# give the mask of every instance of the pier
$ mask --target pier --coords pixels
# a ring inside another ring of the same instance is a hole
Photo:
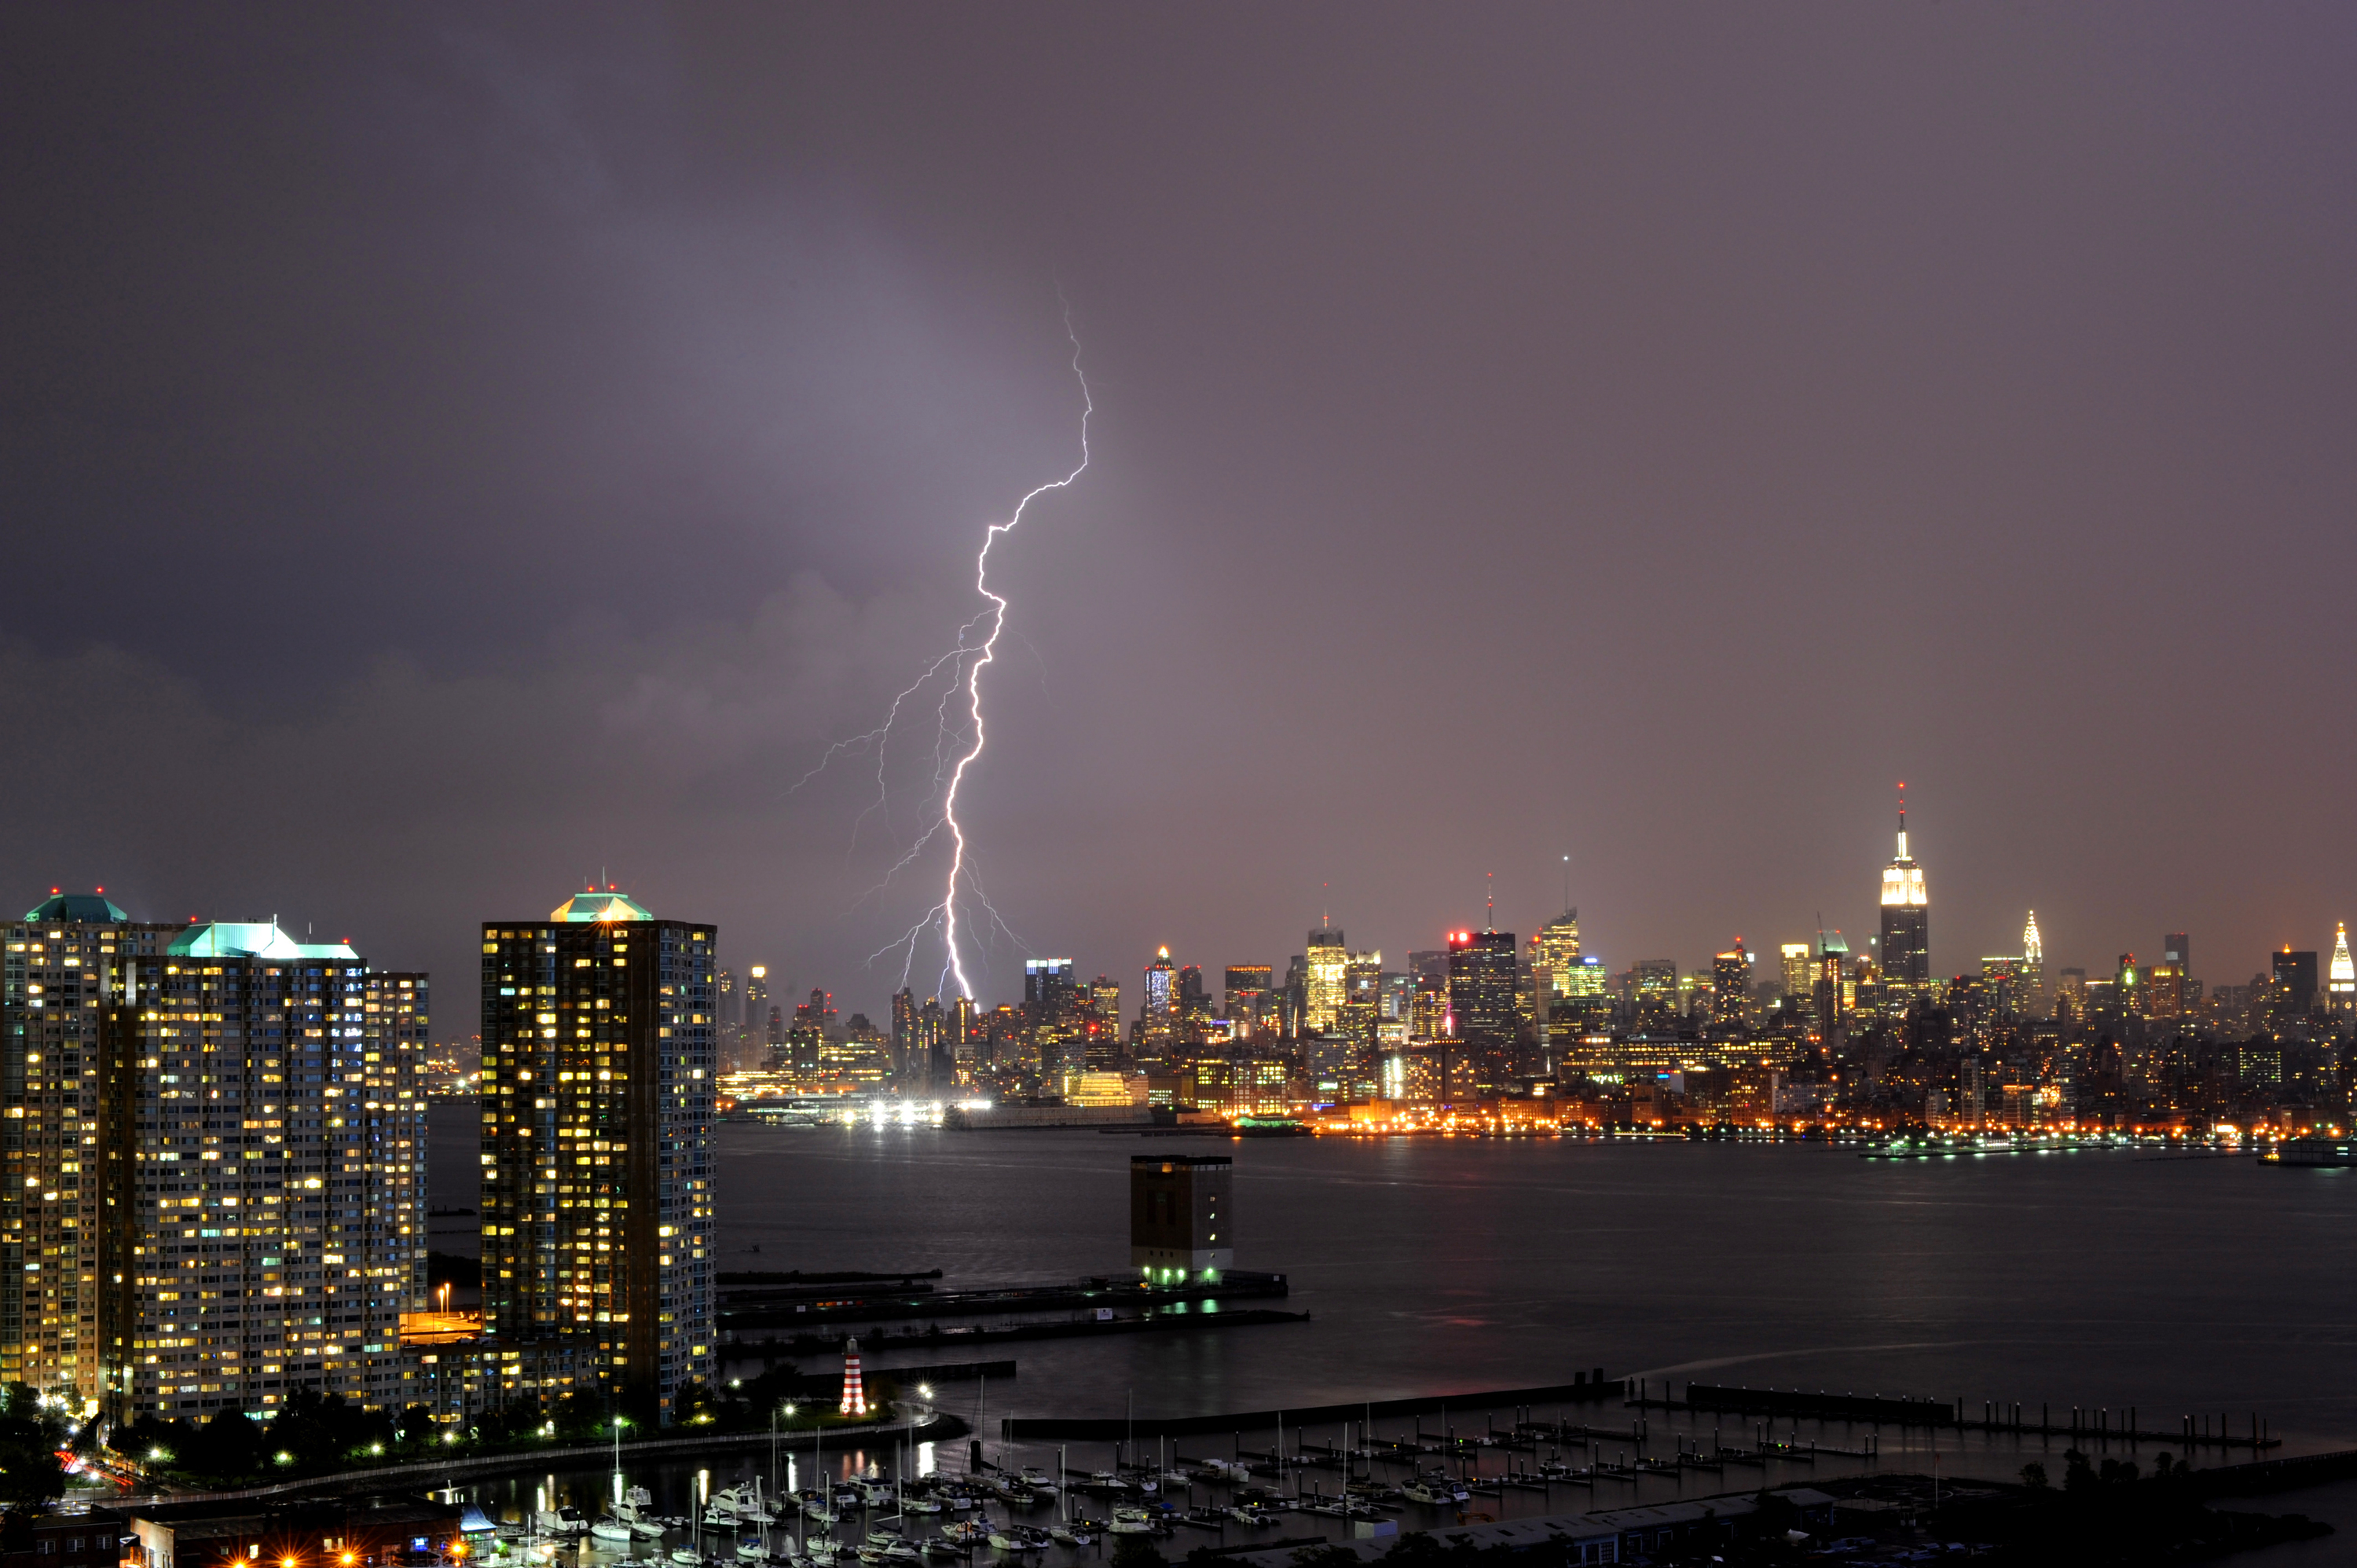
[[[1286,1274],[1228,1269],[1215,1281],[1150,1286],[1132,1277],[1101,1276],[1062,1283],[962,1291],[935,1291],[930,1283],[904,1283],[893,1289],[814,1288],[808,1284],[745,1283],[723,1286],[717,1319],[724,1329],[795,1326],[824,1321],[879,1322],[984,1314],[1149,1306],[1235,1299],[1283,1298],[1290,1293]]]
[[[2077,1442],[2172,1444],[2183,1448],[2247,1449],[2258,1453],[2282,1445],[2263,1417],[2252,1412],[2240,1430],[2227,1412],[2182,1415],[2174,1430],[2140,1426],[2136,1407],[2115,1412],[2105,1407],[2072,1407],[2059,1420],[2051,1407],[2041,1403],[2033,1421],[2022,1402],[1984,1402],[1978,1418],[1971,1416],[1963,1397],[1950,1402],[1689,1383],[1683,1401],[1671,1397],[1674,1385],[1664,1382],[1660,1398],[1652,1397],[1644,1380],[1635,1380],[1627,1403],[1638,1409],[1744,1412],[1861,1424],[1943,1428],[2020,1436],[2062,1437]]]
[[[1134,1435],[1156,1437],[1207,1434],[1370,1420],[1376,1417],[1443,1413],[1451,1406],[1486,1412],[1528,1404],[1590,1403],[1623,1398],[1623,1384],[1604,1380],[1600,1369],[1570,1384],[1473,1393],[1356,1402],[1288,1410],[1265,1410],[1187,1417],[1093,1418],[1009,1418],[1001,1422],[1001,1435],[1007,1441],[1039,1442],[1069,1441],[1112,1442]]]

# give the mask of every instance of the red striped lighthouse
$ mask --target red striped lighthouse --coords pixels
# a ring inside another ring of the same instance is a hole
[[[843,1379],[839,1412],[845,1416],[864,1416],[868,1412],[863,1387],[860,1358],[856,1338],[846,1338]]]

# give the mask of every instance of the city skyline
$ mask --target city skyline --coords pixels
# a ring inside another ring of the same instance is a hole
[[[1127,975],[1153,950],[1280,961],[1321,910],[1386,951],[1480,923],[1485,873],[1516,930],[1555,912],[1565,852],[1601,950],[1683,960],[1837,925],[1862,947],[1899,778],[1938,897],[1936,967],[2007,949],[2027,908],[2072,962],[2193,929],[2212,956],[2318,945],[2357,900],[2357,738],[2334,723],[2343,585],[2357,575],[2352,225],[2310,196],[2352,179],[2351,40],[2305,15],[2122,18],[1932,8],[1732,20],[1740,46],[1709,49],[1646,12],[1365,17],[1341,52],[1319,17],[1092,15],[1057,28],[955,16],[910,34],[866,13],[619,14],[561,31],[526,13],[172,16],[121,27],[72,7],[8,15],[9,202],[28,242],[0,264],[18,344],[0,493],[15,523],[0,601],[0,725],[42,740],[0,759],[0,785],[47,808],[0,837],[0,879],[129,890],[144,918],[280,916],[448,974],[469,960],[450,908],[500,908],[511,890],[615,880],[728,932],[728,958],[878,1007],[900,980],[889,946],[941,889],[938,843],[901,872],[933,775],[930,739],[856,762],[792,789],[833,742],[861,735],[974,616],[977,532],[1077,455],[1061,284],[1096,393],[1084,480],[1039,500],[990,561],[1015,609],[989,684],[992,742],[959,797],[983,886],[1009,929],[980,950],[985,994],[1012,995],[1033,951]],[[296,833],[257,805],[255,781],[319,814]]]
[[[1863,916],[1846,924],[1828,919],[1819,926],[1814,910],[1806,929],[1787,923],[1758,936],[1737,929],[1716,941],[1703,937],[1700,950],[1649,950],[1614,942],[1609,914],[1598,918],[1591,906],[1580,927],[1583,951],[1603,961],[1609,973],[1619,973],[1640,962],[1667,960],[1683,974],[1706,971],[1728,938],[1743,940],[1758,966],[1772,966],[1781,947],[1828,933],[1846,940],[1852,952],[1881,961],[1880,930],[1870,931]],[[1143,958],[1104,953],[1084,960],[1022,955],[1012,960],[1010,983],[971,999],[983,1007],[1026,999],[1028,972],[1051,961],[1078,972],[1108,975],[1125,985],[1136,984],[1140,971],[1151,972],[1157,952],[1167,962],[1186,961],[1210,972],[1240,964],[1272,966],[1281,975],[1286,958],[1310,955],[1316,943],[1297,937],[1288,948],[1282,941],[1267,950],[1246,952],[1157,940]],[[838,1010],[845,1017],[856,1013],[879,1021],[890,1019],[893,994],[905,987],[899,981],[871,980],[865,987],[842,983],[866,976],[834,977],[816,973],[816,961],[783,955],[753,956],[723,946],[715,961],[728,972],[731,983],[743,984],[749,970],[764,1007],[780,1000],[787,1012],[813,986],[833,995],[838,989],[849,999]],[[2091,973],[2106,972],[2122,957],[2136,954],[2144,964],[2171,960],[2170,945],[2186,940],[2177,931],[2190,922],[2164,919],[2142,938],[2132,932],[2080,935],[2076,945],[2045,960],[2050,974],[2075,968]],[[2017,924],[2012,933],[1950,950],[1934,940],[1927,954],[1928,967],[1916,982],[1932,983],[1979,972],[1983,959],[2021,951],[2021,929]],[[1338,950],[1390,952],[1401,962],[1418,948],[1444,946],[1461,929],[1484,930],[1497,916],[1493,907],[1486,907],[1478,923],[1449,922],[1423,934],[1421,940],[1358,941],[1341,947],[1349,928],[1326,910],[1320,925],[1332,929]],[[1932,874],[1908,853],[1908,828],[1900,826],[1900,858],[1885,863],[1874,908],[1886,926],[1891,917],[1892,877],[1912,875],[1911,883],[1901,881],[1900,902],[1911,897],[1929,906],[1923,892]],[[2336,932],[2345,929],[2346,917],[2328,919],[2329,932],[2292,932],[2250,954],[2248,975],[2265,975],[2272,954],[2284,951],[2333,952]],[[2240,958],[2221,951],[2222,940],[2203,941],[2204,961],[2227,966],[2214,972],[2196,966],[2190,975],[2216,983],[2243,983]],[[1532,937],[1566,912],[1560,907],[1532,918],[1502,920],[1494,928]],[[928,986],[920,976],[904,983],[919,1002],[935,996],[945,1005],[955,999]],[[2025,905],[2015,918],[2039,924],[2035,907]],[[2051,920],[2040,934],[2041,948],[2051,947]],[[1484,898],[1493,897],[1494,877],[1483,878]],[[79,891],[53,883],[51,895]],[[983,965],[982,972],[997,980],[998,971]],[[600,888],[591,884],[585,892],[595,895]],[[1948,928],[1943,906],[1942,929]]]

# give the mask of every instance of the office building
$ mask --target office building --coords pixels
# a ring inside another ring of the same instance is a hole
[[[1157,957],[1144,971],[1139,1019],[1141,1041],[1147,1054],[1157,1058],[1167,1052],[1177,1038],[1178,1019],[1178,974],[1167,947],[1158,948]]]
[[[1299,1032],[1308,1035],[1322,1034],[1335,1027],[1347,997],[1348,957],[1343,931],[1322,920],[1320,927],[1308,933]]]
[[[1544,988],[1550,999],[1567,994],[1570,972],[1579,964],[1582,954],[1577,910],[1573,907],[1555,918],[1544,924],[1534,938],[1532,961],[1534,975],[1545,975]]]
[[[2028,913],[2023,939],[2023,953],[2017,973],[2020,997],[2018,1008],[2021,1016],[2042,1020],[2051,1013],[2046,983],[2041,938],[2033,909]]]
[[[1714,955],[1710,1011],[1713,1021],[1720,1023],[1741,1023],[1749,991],[1752,964],[1749,951],[1743,950],[1739,937],[1735,948]]]
[[[1026,960],[1024,1002],[1028,1021],[1034,1029],[1061,1029],[1075,1024],[1078,1011],[1078,991],[1074,961],[1068,957]]]
[[[1850,1013],[1850,994],[1845,972],[1851,956],[1843,934],[1836,930],[1819,933],[1812,994],[1813,1015],[1820,1027],[1829,1029],[1844,1020]]]
[[[1200,966],[1189,965],[1180,968],[1178,978],[1178,1008],[1182,1034],[1189,1041],[1200,1041],[1214,1014]]]
[[[1253,1037],[1272,1026],[1268,1016],[1274,975],[1270,965],[1227,965],[1223,974],[1223,1011],[1238,1039]]]
[[[894,1079],[900,1081],[922,1080],[928,1071],[920,1037],[920,1011],[910,988],[904,986],[893,993],[891,999],[891,1069]]]
[[[2334,947],[2330,961],[2327,983],[2327,1003],[2329,1010],[2337,1016],[2345,1016],[2357,1012],[2357,961],[2352,961],[2344,922],[2337,927]]]
[[[656,917],[625,895],[588,892],[573,897],[542,919],[486,921],[483,940],[482,1283],[486,1326],[502,1340],[566,1340],[594,1355],[607,1393],[640,1401],[662,1425],[673,1421],[682,1388],[714,1377],[711,1128],[713,1114],[713,927]]]
[[[1813,993],[1813,970],[1810,946],[1806,943],[1784,943],[1780,946],[1781,972],[1784,995],[1789,1005],[1804,1011],[1811,1004]]]
[[[1640,1020],[1655,1024],[1677,1015],[1679,982],[1677,964],[1670,959],[1638,960],[1628,973],[1628,996]]]
[[[1513,1046],[1516,1036],[1517,950],[1514,933],[1491,930],[1451,932],[1448,940],[1448,997],[1452,1026],[1451,1036],[1474,1046],[1501,1050]]]
[[[770,1015],[770,1003],[766,965],[756,964],[749,967],[742,993],[741,1025],[748,1034],[762,1027]]]
[[[2318,995],[2318,953],[2313,950],[2294,950],[2287,949],[2272,954],[2272,978],[2283,1015],[2289,1018],[2304,1017],[2313,1010]]]
[[[1928,895],[1923,873],[1910,853],[1903,796],[1900,810],[1896,856],[1882,874],[1881,902],[1880,967],[1886,986],[1918,987],[1931,984],[1932,972],[1928,941]]]
[[[1232,1264],[1232,1159],[1223,1155],[1136,1155],[1131,1163],[1132,1263],[1147,1281],[1161,1283],[1211,1279]]]

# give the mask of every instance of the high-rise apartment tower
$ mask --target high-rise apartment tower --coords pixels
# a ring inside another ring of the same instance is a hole
[[[486,1327],[505,1339],[568,1339],[595,1353],[601,1381],[612,1393],[641,1399],[662,1424],[674,1420],[681,1389],[714,1376],[711,1128],[714,1093],[713,927],[657,918],[630,897],[611,891],[580,893],[544,918],[483,924],[482,1283]]]

